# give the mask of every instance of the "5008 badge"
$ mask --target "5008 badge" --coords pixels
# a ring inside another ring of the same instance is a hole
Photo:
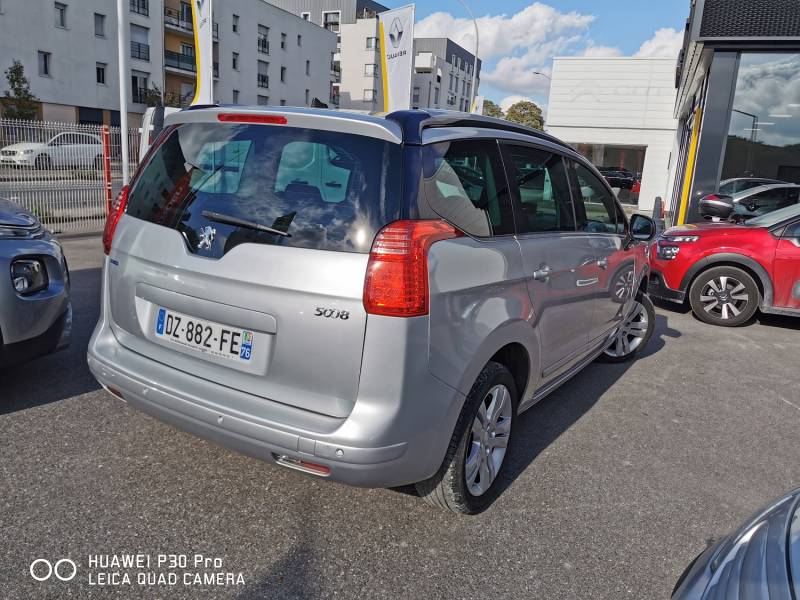
[[[317,307],[315,310],[315,317],[322,317],[331,319],[335,319],[348,320],[350,316],[349,311],[340,311],[335,309],[329,308]]]

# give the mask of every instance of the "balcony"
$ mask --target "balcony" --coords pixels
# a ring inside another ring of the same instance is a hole
[[[165,50],[165,67],[176,69],[192,73],[196,73],[195,56],[176,52],[167,50]]]
[[[131,53],[131,58],[135,59],[149,62],[150,58],[150,48],[148,44],[131,41],[130,43]]]
[[[149,16],[149,0],[130,0],[130,10],[131,12],[145,16]]]
[[[257,41],[257,48],[259,53],[266,54],[268,55],[270,52],[270,46],[267,37],[263,35],[259,35]]]
[[[189,35],[193,35],[193,23],[191,13],[187,14],[183,11],[165,7],[164,10],[164,23],[167,28]],[[219,24],[215,22],[213,25],[213,37],[215,40],[219,39]]]
[[[269,88],[269,76],[265,74],[258,74],[257,77],[257,86],[260,88]]]

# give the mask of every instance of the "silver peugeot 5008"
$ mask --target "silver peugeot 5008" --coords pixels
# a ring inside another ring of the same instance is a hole
[[[16,203],[0,198],[0,301],[0,370],[63,348],[69,344],[72,320],[67,263],[60,245],[42,225],[37,218]]]
[[[256,457],[315,476],[359,486],[387,487],[411,484],[431,503],[457,512],[476,513],[492,502],[519,414],[598,357],[621,362],[641,352],[653,332],[654,310],[644,291],[648,266],[647,243],[654,233],[653,221],[637,214],[630,223],[601,175],[570,147],[545,134],[500,120],[442,111],[402,111],[379,117],[324,110],[205,107],[172,114],[132,183],[120,196],[106,224],[102,312],[87,353],[91,370],[108,391],[163,421]]]

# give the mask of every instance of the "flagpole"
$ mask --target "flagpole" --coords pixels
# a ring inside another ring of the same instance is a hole
[[[469,105],[471,108],[477,95],[476,82],[476,78],[478,66],[479,38],[479,33],[477,20],[475,19],[474,15],[464,0],[458,0],[473,21],[475,36],[475,46],[474,61],[472,75],[472,79],[470,103]]]
[[[130,48],[128,41],[128,33],[127,12],[125,8],[126,0],[117,0],[118,60],[120,108],[120,136],[122,167],[122,184],[127,185],[130,179],[129,166],[128,131],[128,102],[130,77],[128,63]]]

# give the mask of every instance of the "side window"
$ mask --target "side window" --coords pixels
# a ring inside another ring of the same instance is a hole
[[[772,211],[789,205],[793,203],[787,201],[787,190],[784,188],[777,188],[761,192],[743,200],[744,204],[752,211],[762,210],[763,211]]]
[[[800,244],[800,221],[790,224],[783,232],[782,238],[792,240]]]
[[[514,229],[510,198],[502,170],[498,146],[495,141],[484,140],[472,141],[459,140],[429,145],[423,149],[423,171],[422,190],[432,210],[437,214],[468,234],[481,237],[497,235],[512,234]]]
[[[520,203],[521,213],[518,223],[519,232],[575,231],[575,220],[571,202],[568,179],[564,161],[560,155],[532,147],[508,145],[504,150],[513,192],[517,195]]]
[[[620,213],[616,201],[605,185],[587,168],[579,163],[574,163],[573,194],[577,224],[577,228],[581,231],[596,233],[623,233],[625,225],[624,217]]]

